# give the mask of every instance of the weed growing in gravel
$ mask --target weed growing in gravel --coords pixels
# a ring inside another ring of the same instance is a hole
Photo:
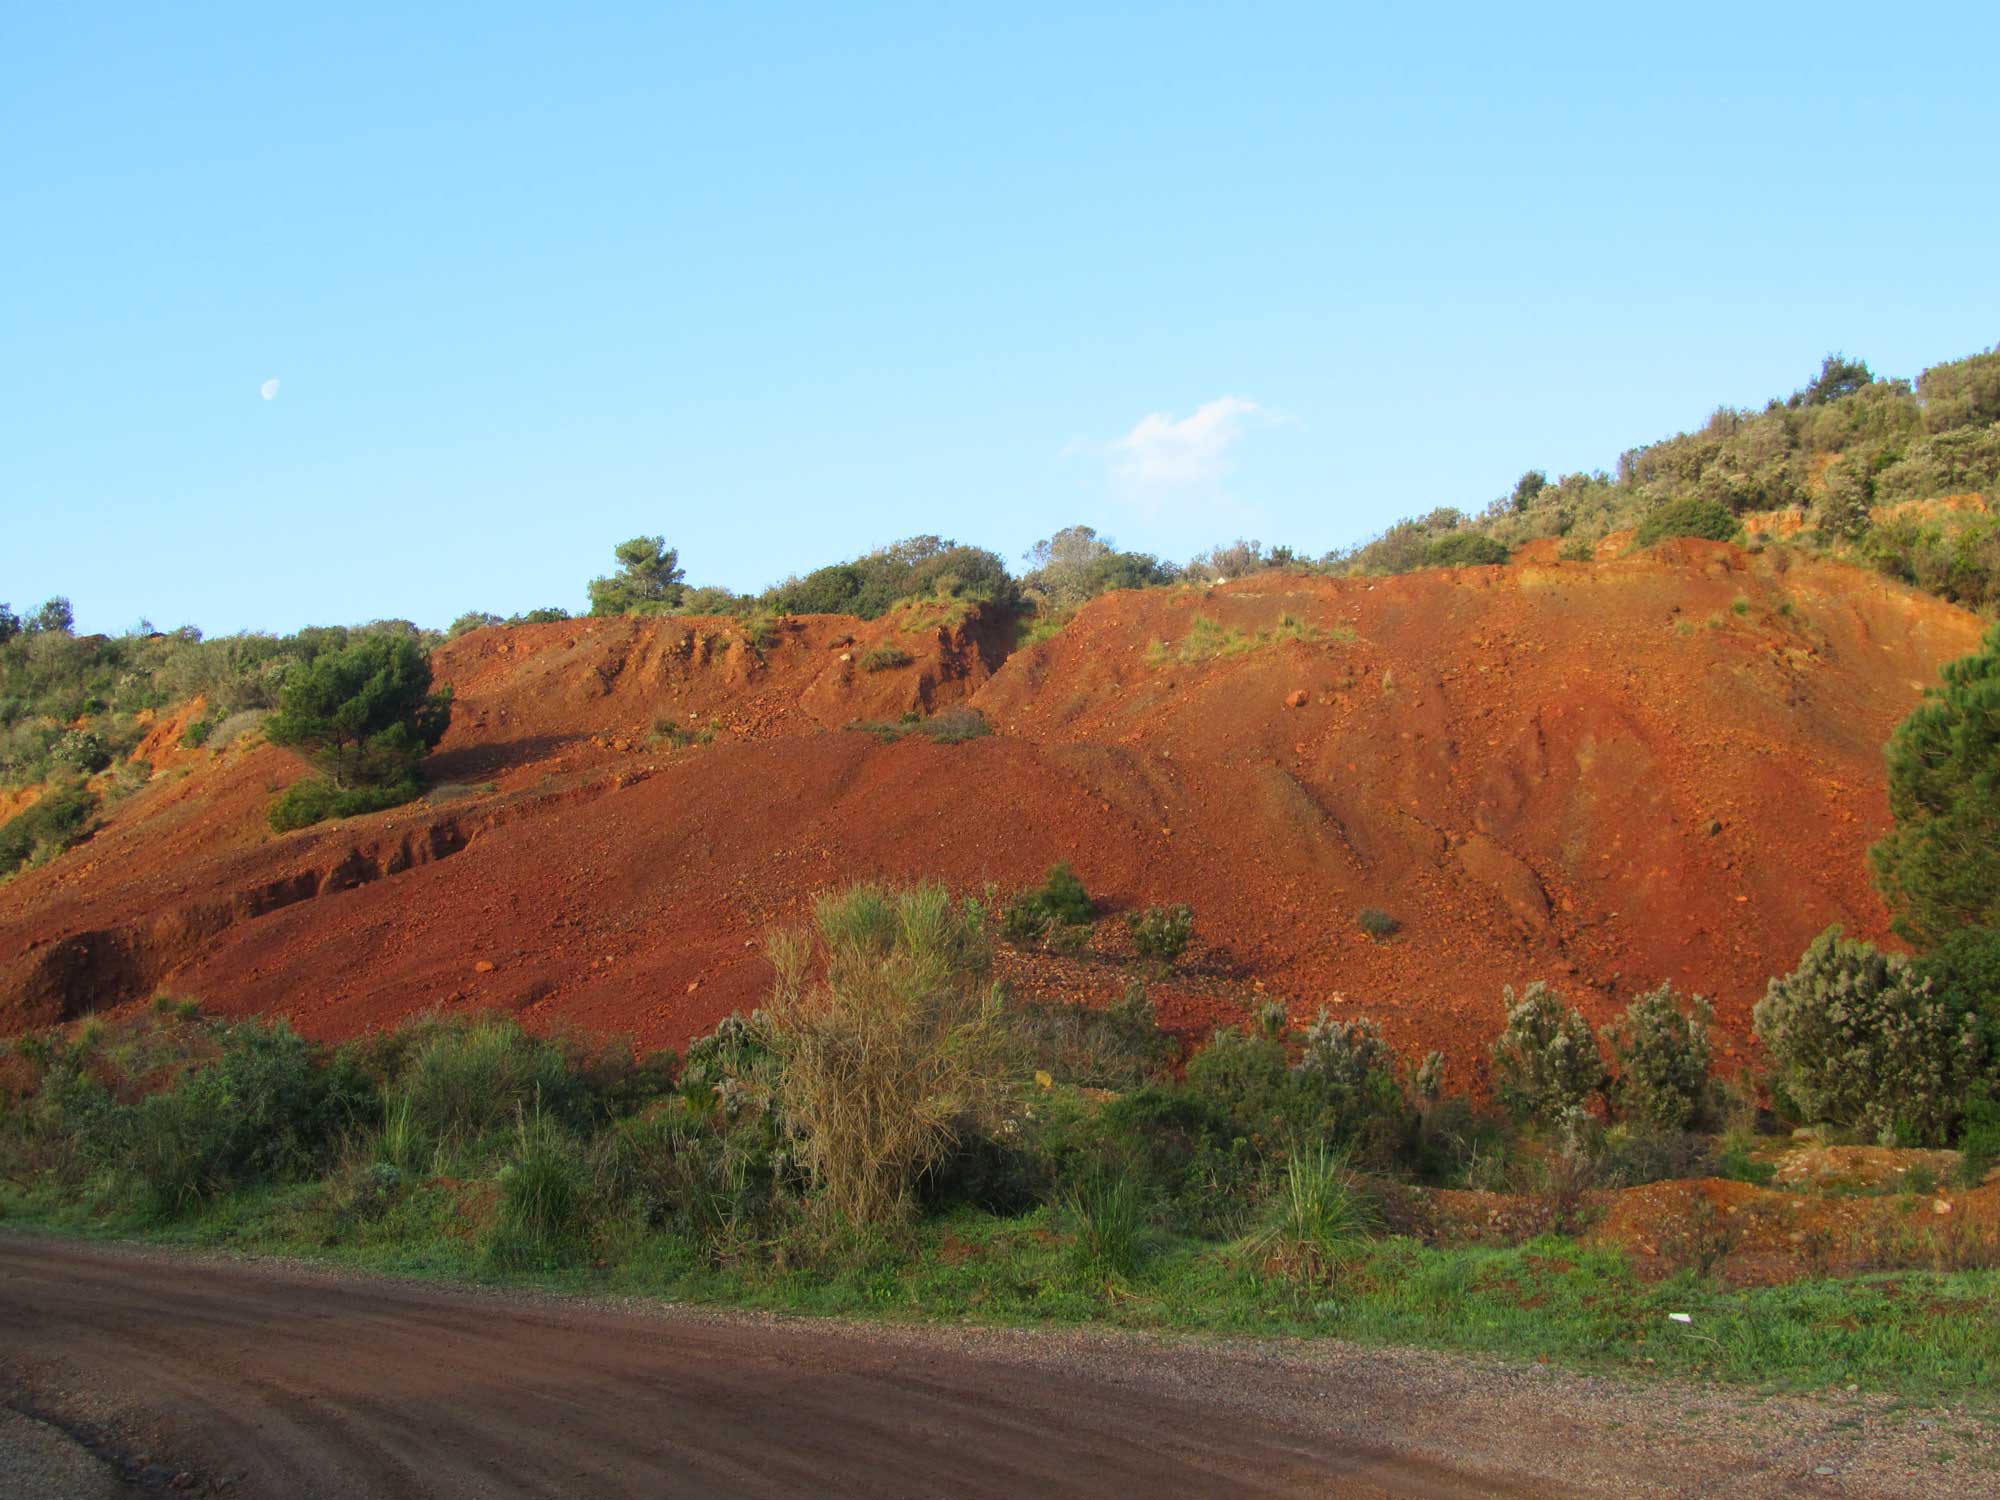
[[[1138,956],[1163,968],[1169,967],[1177,961],[1190,942],[1193,930],[1193,911],[1187,904],[1158,906],[1127,914],[1127,924]]]
[[[992,734],[992,728],[979,710],[961,706],[953,706],[928,717],[914,711],[906,713],[898,721],[857,721],[846,726],[850,730],[871,733],[885,743],[893,743],[912,735],[946,745],[954,745]]]

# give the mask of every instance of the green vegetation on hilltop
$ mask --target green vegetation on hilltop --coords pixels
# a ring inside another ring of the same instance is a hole
[[[218,751],[263,727],[279,707],[292,672],[307,671],[351,648],[375,649],[420,662],[437,638],[406,621],[380,621],[358,627],[312,627],[285,637],[254,633],[208,639],[190,627],[163,634],[144,624],[117,637],[76,635],[68,601],[58,597],[25,619],[0,604],[0,789],[47,783],[43,798],[0,827],[0,876],[55,855],[88,833],[97,807],[145,781],[151,767],[128,759],[149,730],[147,718],[200,697],[206,704],[205,716],[189,725],[181,743]],[[365,810],[362,804],[390,805],[355,784],[339,809],[328,803],[316,816]]]
[[[1988,608],[2000,598],[2000,349],[1927,368],[1916,382],[1876,378],[1864,363],[1830,355],[1818,375],[1801,390],[1758,411],[1720,407],[1701,429],[1626,452],[1615,473],[1525,474],[1511,492],[1474,515],[1448,507],[1398,524],[1363,546],[1320,559],[1320,568],[1398,573],[1425,564],[1432,545],[1460,535],[1479,534],[1509,548],[1540,538],[1565,538],[1582,550],[1616,530],[1633,529],[1641,546],[1672,536],[1729,537],[1747,513],[1800,507],[1811,523],[1799,544],[1844,553],[1955,602]],[[1987,510],[1872,519],[1875,508],[1958,495],[1984,495]]]

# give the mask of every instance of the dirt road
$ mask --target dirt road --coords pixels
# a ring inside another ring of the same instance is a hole
[[[1121,1336],[856,1327],[475,1290],[0,1233],[0,1402],[97,1452],[128,1488],[252,1496],[777,1495],[1101,1495],[1550,1496],[1590,1494],[1918,1494],[1954,1492],[1913,1471],[1922,1455],[1871,1436],[1865,1405],[1764,1402],[1751,1425],[1731,1424],[1740,1400],[1436,1356],[1328,1345],[1173,1343]],[[0,1424],[0,1487],[8,1483],[8,1426]]]

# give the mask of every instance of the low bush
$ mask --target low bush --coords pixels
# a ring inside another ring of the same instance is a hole
[[[862,656],[860,663],[864,670],[871,673],[895,669],[911,665],[915,659],[908,651],[893,645],[882,645],[872,649]]]
[[[413,777],[386,784],[342,788],[326,778],[308,777],[292,784],[269,809],[266,817],[273,831],[284,833],[329,820],[363,816],[405,804],[422,796],[423,788]]]
[[[186,1068],[174,1083],[106,1114],[100,1143],[106,1167],[134,1184],[147,1211],[158,1217],[173,1218],[230,1189],[257,1182],[294,1180],[315,1174],[330,1163],[343,1137],[374,1118],[378,1103],[365,1078],[352,1066],[278,1022],[201,1023],[214,1058]]]
[[[375,1080],[384,1101],[385,1117],[402,1131],[403,1149],[384,1153],[405,1169],[430,1169],[439,1163],[475,1163],[494,1152],[525,1113],[541,1113],[570,1134],[584,1136],[667,1091],[679,1061],[669,1052],[636,1058],[628,1045],[612,1040],[595,1045],[529,1035],[511,1017],[422,1018],[356,1049],[356,1064]]]
[[[1277,1021],[1255,1033],[1221,1030],[1187,1063],[1187,1086],[1207,1107],[1264,1150],[1276,1151],[1289,1141],[1318,1140],[1337,1142],[1351,1155],[1383,1167],[1405,1156],[1414,1146],[1417,1113],[1401,1081],[1399,1059],[1374,1022],[1366,1018],[1336,1019],[1323,1010],[1301,1039],[1292,1034],[1279,1011]]]
[[[539,1108],[518,1116],[512,1153],[498,1174],[498,1216],[486,1252],[494,1264],[517,1269],[547,1269],[566,1263],[587,1249],[592,1205],[588,1179],[578,1147],[558,1123]]]
[[[1491,535],[1475,531],[1460,531],[1437,538],[1426,544],[1422,563],[1427,567],[1447,567],[1503,565],[1509,561],[1511,549]]]
[[[1596,1038],[1587,1021],[1541,981],[1530,983],[1518,998],[1511,986],[1504,990],[1505,1024],[1492,1046],[1491,1057],[1496,1092],[1503,1106],[1518,1120],[1554,1125],[1571,1111],[1580,1109],[1605,1085],[1606,1073]]]
[[[1073,1184],[1063,1199],[1064,1216],[1069,1222],[1073,1236],[1070,1249],[1072,1269],[1084,1276],[1129,1278],[1139,1270],[1146,1227],[1145,1205],[1139,1185],[1131,1176],[1101,1166],[1084,1174]]]
[[[1363,907],[1357,915],[1358,925],[1372,938],[1378,941],[1384,941],[1400,932],[1402,924],[1398,919],[1380,908]]]
[[[1086,926],[1094,920],[1095,907],[1080,879],[1065,862],[1051,867],[1041,888],[1022,893],[1003,912],[1002,929],[1007,938],[1023,941],[1041,939],[1062,928]]]
[[[54,761],[79,773],[92,774],[106,769],[114,759],[112,747],[103,735],[88,729],[69,729],[51,747],[51,756]]]
[[[1689,537],[1728,541],[1738,531],[1738,522],[1729,507],[1713,499],[1690,496],[1667,501],[1654,509],[1641,520],[1635,531],[1635,544],[1647,548],[1669,538]]]
[[[1618,1117],[1646,1131],[1685,1132],[1711,1115],[1712,1009],[1702,996],[1677,997],[1670,982],[1635,998],[1603,1035],[1614,1066],[1609,1098]]]
[[[1754,1010],[1754,1025],[1770,1059],[1774,1090],[1783,1108],[1800,1120],[1857,1129],[1886,1144],[1941,1144],[1949,1138],[1984,1062],[1985,1038],[1976,1015],[1953,1013],[1906,958],[1845,937],[1836,925],[1813,940],[1793,974],[1774,978]]]
[[[1193,915],[1191,906],[1181,905],[1148,907],[1144,912],[1128,913],[1127,923],[1136,951],[1140,958],[1165,966],[1174,964],[1186,949],[1192,937]]]
[[[953,745],[992,734],[991,726],[979,710],[957,704],[929,717],[915,711],[908,712],[898,721],[856,721],[847,728],[872,733],[885,743],[894,743],[910,735],[929,739],[935,743]]]
[[[650,737],[653,743],[666,745],[675,749],[691,748],[713,743],[720,728],[720,721],[712,719],[707,725],[683,724],[670,717],[663,717],[656,720]]]
[[[36,802],[0,826],[0,878],[11,874],[23,866],[51,858],[88,836],[99,798],[79,781],[49,790]]]
[[[1323,1009],[1305,1034],[1292,1079],[1299,1098],[1298,1123],[1309,1132],[1350,1143],[1350,1149],[1368,1160],[1382,1162],[1404,1149],[1413,1111],[1400,1079],[1400,1061],[1375,1022],[1365,1017],[1339,1020]]]

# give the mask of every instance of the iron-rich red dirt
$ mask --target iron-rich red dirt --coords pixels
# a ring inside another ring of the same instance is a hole
[[[1944,662],[1976,646],[1977,617],[1853,569],[1687,541],[1636,559],[1441,571],[1368,581],[1265,574],[1217,588],[1125,592],[1096,601],[1051,641],[1010,654],[1003,622],[796,619],[759,644],[730,620],[602,620],[476,631],[438,653],[459,705],[434,769],[447,788],[422,804],[286,836],[270,834],[262,813],[300,764],[268,745],[179,752],[177,717],[162,721],[154,781],[115,808],[91,842],[8,885],[0,902],[0,1030],[19,1030],[173,990],[225,1014],[282,1013],[311,1034],[342,1038],[431,1006],[512,1008],[531,1025],[630,1033],[643,1045],[675,1044],[762,995],[761,931],[800,914],[811,892],[855,878],[936,876],[963,890],[1021,885],[1068,859],[1112,914],[1151,902],[1189,901],[1198,915],[1191,972],[1156,989],[1166,1021],[1195,1029],[1232,1017],[1259,991],[1308,1016],[1323,1004],[1378,1016],[1402,1045],[1445,1050],[1464,1083],[1500,1018],[1500,987],[1547,977],[1599,1018],[1663,978],[1712,996],[1731,1049],[1741,1049],[1761,989],[1830,921],[1877,940],[1887,933],[1864,853],[1887,824],[1882,744]],[[841,726],[959,702],[979,707],[998,732],[960,745],[882,741]],[[1119,992],[1118,965],[1016,956],[1007,969],[1017,984],[1088,996]],[[651,733],[661,720],[717,729],[713,743],[674,750]],[[1392,940],[1371,940],[1355,919],[1369,905],[1402,922]],[[865,671],[866,652],[887,642],[911,654],[910,665]],[[1182,661],[1198,619],[1223,654]],[[1098,945],[1116,954],[1125,934],[1108,920]]]

